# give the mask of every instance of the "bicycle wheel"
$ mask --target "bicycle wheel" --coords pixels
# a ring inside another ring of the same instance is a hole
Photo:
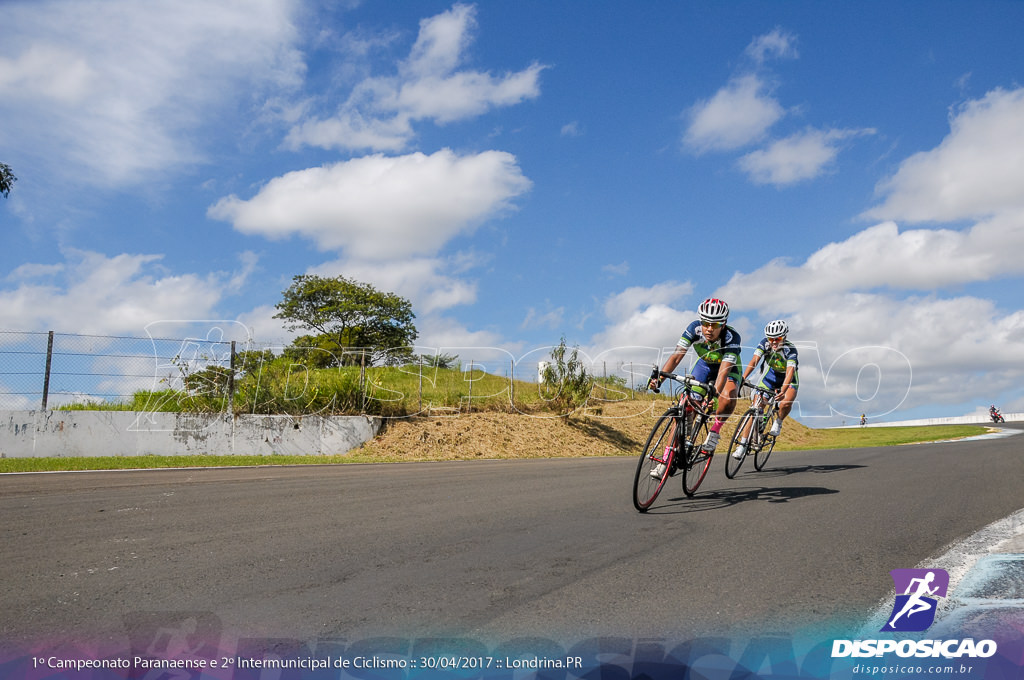
[[[676,445],[669,440],[678,438],[673,427],[677,421],[678,409],[672,407],[656,421],[639,458],[633,485],[633,504],[638,511],[645,512],[653,503],[661,491],[669,477],[675,455]],[[659,463],[666,465],[663,474],[657,478],[652,476],[652,472]],[[670,448],[667,456],[665,448]]]
[[[683,470],[683,488],[685,495],[693,497],[706,475],[710,467],[712,455],[702,450],[701,446],[706,438],[708,431],[708,416],[698,413],[685,437],[687,457]]]
[[[755,438],[754,427],[755,429],[756,410],[751,408],[741,417],[733,434],[727,451],[725,463],[725,471],[726,475],[729,479],[733,479],[738,472],[746,457],[746,454],[741,458],[737,459],[733,457],[733,453],[745,435],[748,440],[747,448],[748,452]]]
[[[763,439],[754,456],[754,464],[755,470],[760,471],[764,468],[775,446],[776,436],[769,434],[771,427],[773,427],[777,416],[777,411],[773,411],[763,425]]]

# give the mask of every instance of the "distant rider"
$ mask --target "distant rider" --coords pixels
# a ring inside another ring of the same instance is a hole
[[[772,436],[779,436],[783,421],[789,415],[798,390],[798,352],[795,346],[787,340],[789,330],[787,322],[781,320],[775,320],[768,323],[764,330],[765,336],[755,350],[742,375],[744,381],[754,370],[762,359],[766,368],[757,387],[774,391],[779,401],[779,410],[777,418],[768,434]],[[748,432],[744,434],[739,446],[733,452],[733,458],[741,459],[745,456]]]
[[[674,351],[665,362],[662,371],[672,373],[692,346],[699,357],[692,370],[692,375],[696,380],[713,385],[718,398],[716,416],[705,441],[701,447],[705,452],[713,454],[719,442],[721,429],[735,407],[735,400],[741,379],[738,367],[740,362],[741,340],[739,333],[726,323],[729,315],[729,307],[725,302],[716,298],[708,298],[701,303],[698,310],[698,319],[691,322],[683,332]],[[651,470],[651,477],[661,478],[666,470],[663,462]],[[649,389],[659,388],[662,380],[652,378],[648,385]],[[669,441],[675,436],[673,431]]]

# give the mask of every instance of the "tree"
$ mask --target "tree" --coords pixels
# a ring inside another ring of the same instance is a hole
[[[416,357],[419,363],[432,368],[443,369],[450,369],[454,367],[459,355],[439,354],[430,355],[422,354]]]
[[[411,357],[410,347],[418,334],[413,323],[414,316],[410,301],[393,293],[379,291],[374,286],[343,277],[327,278],[312,275],[294,276],[292,285],[283,292],[283,300],[275,306],[279,311],[273,317],[285,320],[287,329],[313,331],[326,337],[317,345],[324,349],[336,346],[342,350],[367,349],[371,364],[383,360],[392,363]],[[342,354],[343,363],[359,363],[359,356],[348,352]]]
[[[542,372],[542,381],[549,403],[564,415],[569,415],[587,402],[593,387],[593,380],[578,357],[578,347],[574,347],[567,357],[568,350],[564,336],[558,346],[552,349],[551,354],[552,361]]]
[[[7,198],[14,183],[17,179],[9,165],[0,162],[0,194]]]

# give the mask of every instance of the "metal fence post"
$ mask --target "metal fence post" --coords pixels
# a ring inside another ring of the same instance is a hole
[[[42,399],[41,410],[45,411],[47,408],[48,397],[52,360],[52,351],[53,345],[54,333],[51,329],[48,334],[48,340],[45,367],[44,381]]]
[[[236,351],[236,341],[232,340],[230,346],[230,357],[228,383],[228,412],[231,417],[234,413],[233,405],[234,399],[233,399],[235,388]]]

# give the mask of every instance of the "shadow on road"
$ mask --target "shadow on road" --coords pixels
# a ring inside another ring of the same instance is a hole
[[[775,467],[767,466],[764,471],[754,473],[761,477],[773,477],[804,473],[827,473],[840,472],[868,467],[864,465],[854,465],[846,464],[844,465],[807,465],[784,467]]]
[[[748,487],[717,490],[699,491],[695,497],[688,499],[685,495],[664,499],[668,505],[653,508],[646,514],[674,514],[713,510],[753,501],[773,503],[785,503],[813,496],[839,493],[838,490],[821,487]]]

